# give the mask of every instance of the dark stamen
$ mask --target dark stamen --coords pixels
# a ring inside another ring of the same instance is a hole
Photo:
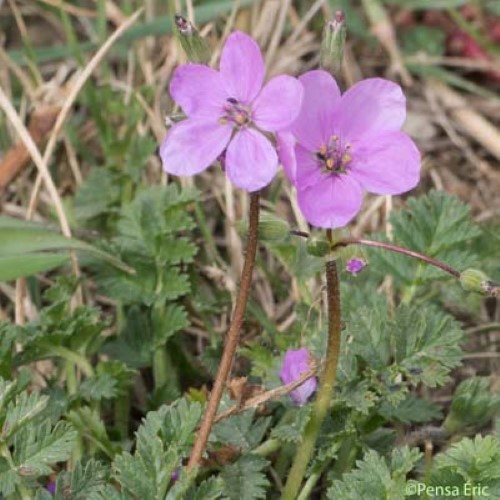
[[[228,97],[230,98],[227,98],[227,102],[228,102],[234,105],[238,104],[238,100],[232,97]]]

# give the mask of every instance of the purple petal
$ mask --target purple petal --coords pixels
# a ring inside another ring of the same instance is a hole
[[[284,384],[288,384],[297,380],[303,373],[308,371],[311,367],[311,361],[310,354],[307,348],[302,348],[298,350],[288,350],[285,355],[280,372],[280,378]],[[309,398],[314,392],[317,386],[317,380],[315,376],[306,381],[296,389],[289,393],[294,402],[301,405],[306,403]]]
[[[295,139],[292,133],[288,132],[281,132],[276,135],[277,143],[277,151],[279,159],[288,178],[292,185],[296,185],[296,169],[295,146]]]
[[[370,78],[362,81],[354,85],[343,95],[334,112],[335,126],[335,131],[343,138],[350,141],[354,141],[368,133],[373,132],[398,131],[405,121],[406,113],[406,102],[405,97],[400,86],[388,80],[377,78]]]
[[[336,105],[340,98],[340,91],[336,82],[330,74],[322,70],[315,70],[303,74],[299,79],[304,88],[304,95],[300,112],[292,128],[292,131],[300,144],[312,151],[317,151],[322,144],[327,144],[329,138],[332,134],[334,129],[333,114]]]
[[[194,175],[209,167],[221,153],[229,142],[232,131],[232,125],[222,125],[215,121],[200,120],[193,118],[182,121],[171,128],[159,149],[164,171],[176,175]]]
[[[258,94],[262,86],[265,70],[264,61],[259,47],[255,41],[247,35],[241,32],[235,32],[228,37],[224,46],[221,57],[220,66],[220,72],[229,96],[245,104],[250,104]]]
[[[185,114],[189,116],[194,115],[212,117],[215,119],[223,114],[223,106],[228,96],[222,81],[221,76],[217,71],[204,65],[198,64],[186,64],[177,68],[170,85],[170,93],[174,101],[181,106]]]
[[[247,191],[252,192],[261,189],[270,183],[276,174],[278,166],[278,159],[276,151],[269,140],[262,134],[254,129],[244,128],[238,132],[230,143],[227,149],[226,160],[226,171],[229,178],[234,185]]]
[[[295,148],[296,168],[295,181],[296,179],[296,185],[299,189],[303,190],[315,184],[323,182],[326,178],[325,174],[322,172],[321,167],[315,154],[298,143]]]
[[[392,132],[377,136],[367,137],[353,148],[353,159],[349,169],[350,173],[367,191],[378,194],[397,194],[405,192],[415,187],[419,183],[421,162],[420,154],[415,144],[410,137],[401,132]]]
[[[320,182],[305,189],[298,189],[298,202],[302,212],[309,223],[316,227],[327,228],[335,228],[344,227],[359,211],[361,207],[363,193],[360,185],[352,176],[346,175],[328,175]]]
[[[290,396],[294,402],[298,405],[302,405],[306,403],[314,392],[316,391],[317,386],[317,382],[315,378],[310,378],[297,388],[290,392]]]
[[[283,130],[292,124],[297,117],[301,107],[303,94],[303,88],[301,83],[295,78],[283,75],[271,79],[264,87],[256,99],[253,106],[253,119],[257,126],[267,131],[276,131]]]

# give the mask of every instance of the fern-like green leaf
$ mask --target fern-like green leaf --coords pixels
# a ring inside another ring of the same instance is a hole
[[[271,434],[273,438],[276,438],[283,442],[298,443],[302,440],[305,426],[309,420],[312,408],[311,405],[305,405],[298,408],[288,409],[289,413],[293,411],[293,415],[289,421],[281,422],[272,429]]]
[[[486,377],[475,377],[461,382],[454,393],[449,413],[443,425],[443,427],[452,433],[472,427],[479,428],[488,422],[500,409],[500,395],[492,393],[490,389],[490,379]]]
[[[224,495],[231,500],[254,500],[266,498],[266,489],[270,483],[263,471],[268,466],[268,462],[262,457],[250,454],[241,456],[235,463],[224,466],[221,472],[221,476],[224,482]]]
[[[327,499],[358,500],[362,499],[379,500],[400,500],[406,496],[406,476],[415,466],[422,454],[416,449],[404,448],[393,450],[389,464],[373,450],[369,450],[361,461],[356,462],[357,468],[345,474],[342,479],[334,481],[327,494]]]
[[[88,500],[93,496],[104,492],[107,478],[109,474],[109,470],[104,465],[97,461],[92,459],[85,463],[78,461],[72,470],[59,475],[56,484],[56,492],[54,500],[65,500],[69,498],[72,500]]]
[[[214,434],[220,442],[227,444],[231,444],[244,451],[250,450],[260,443],[271,422],[269,418],[260,418],[253,422],[254,412],[248,410],[247,412],[233,416],[217,424],[214,428]]]
[[[9,404],[1,435],[2,439],[7,439],[21,429],[39,415],[47,406],[49,398],[45,396],[34,393],[28,394],[27,392],[23,392],[14,401]]]
[[[392,359],[392,367],[405,374],[412,383],[422,382],[431,387],[442,385],[447,381],[449,371],[460,363],[462,352],[459,345],[463,338],[463,334],[459,325],[452,317],[430,306],[425,309],[416,307],[407,307],[402,305],[398,308],[394,319],[389,320],[385,311],[364,308],[352,314],[348,332],[352,335],[352,342],[349,346],[349,352],[360,357],[376,372],[382,372]]]
[[[51,465],[67,459],[72,451],[77,435],[75,430],[68,422],[59,421],[53,429],[49,419],[40,424],[27,426],[15,434],[13,442],[14,451],[12,455],[18,473],[24,476],[34,476],[50,474],[52,470]]]
[[[476,493],[473,498],[500,498],[500,442],[497,436],[483,436],[477,435],[474,439],[466,438],[454,444],[446,451],[436,456],[430,479],[430,485],[438,487],[448,486],[455,487],[457,491],[463,494],[465,485],[477,485],[481,487],[481,493]],[[471,491],[463,498],[471,498]]]

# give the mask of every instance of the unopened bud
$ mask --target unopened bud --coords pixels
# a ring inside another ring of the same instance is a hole
[[[290,227],[287,221],[284,220],[269,212],[261,212],[259,219],[258,232],[259,230],[259,238],[265,241],[277,241],[285,239],[290,233]]]
[[[324,25],[320,55],[320,63],[322,68],[330,72],[335,77],[339,77],[341,68],[346,37],[345,14],[339,10],[335,12],[334,19],[328,22]]]
[[[311,255],[317,257],[324,257],[328,255],[331,251],[331,245],[327,240],[315,237],[310,237],[307,241],[307,252]]]
[[[180,15],[175,15],[175,24],[177,28],[178,35],[181,45],[187,56],[190,62],[201,63],[208,63],[210,59],[210,51],[206,41],[199,33],[189,21]]]
[[[500,285],[494,282],[482,271],[475,269],[467,269],[461,273],[459,278],[462,288],[467,291],[474,292],[486,295],[497,297],[499,296]]]
[[[270,242],[283,240],[289,236],[290,232],[290,227],[288,222],[269,212],[262,211],[259,216],[258,233],[260,240]],[[248,232],[248,220],[243,220],[236,222],[236,229],[241,236],[245,236]]]

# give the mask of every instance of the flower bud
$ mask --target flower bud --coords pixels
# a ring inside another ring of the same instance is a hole
[[[285,355],[280,372],[280,378],[284,384],[288,384],[297,380],[304,373],[308,371],[312,368],[313,362],[312,356],[307,348],[302,348],[298,350],[288,350]],[[317,377],[311,377],[297,388],[290,392],[290,396],[295,403],[299,405],[305,404],[317,388]]]
[[[175,15],[175,24],[177,28],[178,38],[190,62],[201,63],[208,63],[210,59],[210,51],[206,41],[199,33],[189,21],[180,15]]]
[[[259,219],[258,232],[259,230],[259,238],[265,241],[277,241],[285,239],[290,234],[290,227],[287,221],[284,220],[269,212],[261,212]]]
[[[258,230],[259,240],[272,242],[273,241],[278,241],[283,240],[289,236],[290,232],[290,227],[288,222],[269,212],[261,211],[259,218]],[[244,219],[236,222],[236,229],[241,236],[246,236],[248,229],[248,220]]]
[[[310,237],[307,241],[307,252],[311,255],[317,257],[324,257],[328,255],[331,251],[331,247],[330,243],[326,240],[321,238],[314,237]]]
[[[346,33],[345,16],[343,12],[339,10],[335,12],[334,19],[326,23],[324,27],[323,32],[320,54],[321,67],[332,74],[335,77],[340,76],[340,72],[343,56],[344,47],[346,38]]]
[[[462,288],[467,291],[474,292],[486,295],[497,297],[499,294],[500,285],[493,282],[490,279],[485,273],[479,270],[470,268],[472,269],[467,269],[461,273],[459,278]]]

